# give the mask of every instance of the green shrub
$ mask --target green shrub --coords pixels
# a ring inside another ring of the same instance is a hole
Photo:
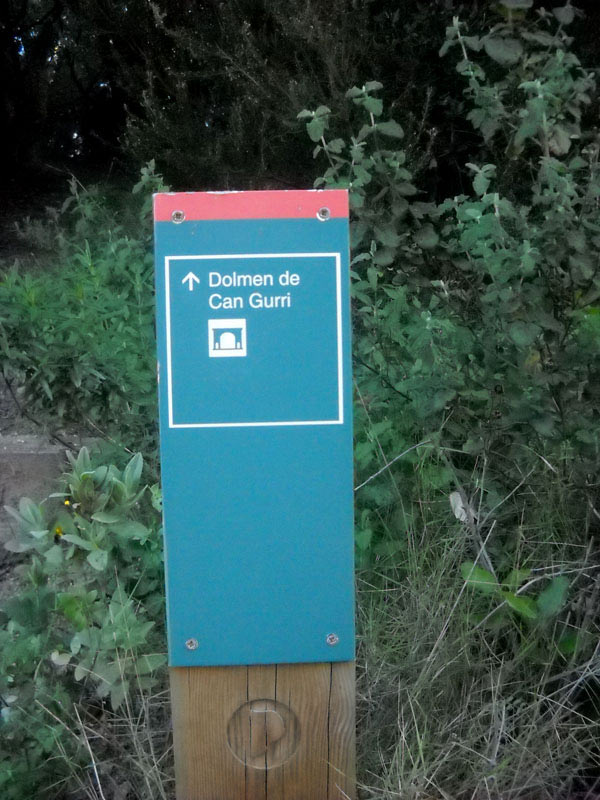
[[[456,68],[468,83],[465,95],[473,110],[467,114],[484,136],[478,162],[465,165],[472,174],[473,194],[428,203],[413,181],[401,144],[402,126],[385,117],[377,81],[350,90],[347,95],[362,117],[362,127],[348,140],[330,133],[335,118],[327,107],[302,112],[317,155],[325,154],[330,164],[317,187],[349,187],[352,210],[353,295],[355,373],[358,385],[356,454],[359,485],[417,441],[443,449],[443,463],[434,480],[450,488],[465,485],[468,496],[487,512],[518,484],[526,493],[544,469],[560,474],[572,492],[573,510],[584,532],[593,521],[598,491],[592,478],[599,464],[600,312],[600,253],[598,148],[592,132],[580,124],[596,86],[570,50],[564,28],[573,15],[570,5],[531,21],[521,13],[513,17],[507,0],[508,19],[484,36],[467,36],[455,18],[442,52],[455,47],[462,59]],[[393,483],[387,471],[360,491],[361,502],[372,512],[395,503]],[[415,452],[389,468],[403,482],[419,457]],[[474,463],[485,466],[485,488],[468,483]],[[486,142],[504,159],[498,164],[487,162]]]
[[[486,35],[473,35],[455,18],[441,54],[458,53],[457,71],[466,84],[464,112],[481,136],[463,170],[473,189],[439,203],[420,190],[402,145],[403,127],[385,114],[378,81],[348,91],[356,123],[350,136],[339,129],[340,115],[324,106],[301,112],[317,156],[329,162],[316,187],[350,190],[355,382],[356,540],[360,572],[359,632],[361,765],[366,797],[385,798],[565,796],[593,785],[599,764],[596,744],[600,717],[593,668],[600,628],[595,602],[597,558],[594,537],[600,515],[598,496],[600,364],[600,256],[598,142],[586,111],[597,95],[594,80],[573,55],[566,30],[575,12],[570,5],[529,15],[530,2],[503,0],[498,23]]]
[[[19,526],[16,538],[7,545],[10,550],[28,554],[30,560],[23,568],[23,591],[0,605],[0,697],[2,701],[0,749],[0,786],[3,799],[20,800],[25,797],[50,796],[50,791],[97,782],[106,786],[113,769],[124,779],[148,782],[136,797],[158,796],[145,794],[153,785],[163,786],[157,770],[149,766],[153,751],[154,722],[149,716],[153,690],[164,676],[161,670],[166,661],[164,635],[163,556],[159,513],[160,493],[141,484],[142,456],[135,455],[122,471],[111,465],[94,466],[85,447],[71,462],[72,469],[64,478],[64,491],[38,505],[24,497],[16,509],[7,509]],[[141,752],[146,754],[148,774],[143,780],[133,767]],[[125,737],[120,738],[119,727],[128,727]],[[101,719],[101,734],[93,732]]]
[[[44,228],[46,244],[55,248],[35,272],[23,271],[21,263],[6,271],[0,281],[0,349],[4,378],[24,393],[23,403],[28,414],[44,420],[48,418],[90,426],[95,431],[118,433],[119,440],[131,446],[148,446],[155,441],[156,410],[153,275],[150,215],[151,191],[161,185],[152,164],[142,170],[142,177],[127,205],[111,207],[110,197],[81,189],[74,178],[71,182],[71,193],[60,212],[51,217]]]

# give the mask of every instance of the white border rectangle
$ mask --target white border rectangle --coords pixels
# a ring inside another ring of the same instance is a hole
[[[341,283],[341,252],[331,252],[327,253],[290,253],[187,255],[165,256],[165,290],[167,369],[168,414],[169,428],[214,428],[237,427],[265,427],[319,425],[338,425],[344,423],[343,388],[342,298]],[[302,420],[251,422],[205,423],[175,423],[173,419],[171,332],[170,261],[203,260],[290,258],[322,258],[329,257],[335,259],[336,279],[336,302],[338,378],[338,418],[334,420]]]

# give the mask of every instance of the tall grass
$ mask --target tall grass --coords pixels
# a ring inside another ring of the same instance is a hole
[[[423,485],[414,506],[413,524],[404,532],[406,546],[402,558],[360,575],[358,587],[359,665],[359,757],[363,797],[376,800],[443,798],[559,798],[592,791],[600,775],[600,735],[598,621],[592,602],[598,585],[585,530],[572,530],[563,481],[546,470],[535,496],[530,492],[510,498],[504,516],[515,521],[496,525],[491,520],[477,542],[470,526],[453,518],[447,499],[437,498]],[[569,604],[547,629],[531,624],[501,608],[498,600],[472,590],[461,576],[461,564],[498,551],[498,540],[513,538],[513,560],[532,571],[523,596],[548,583],[548,575],[566,574],[570,582]],[[578,632],[578,644],[571,654],[561,654],[556,641],[565,632]]]

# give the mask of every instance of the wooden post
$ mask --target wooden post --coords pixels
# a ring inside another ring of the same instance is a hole
[[[174,668],[170,669],[177,789],[177,800],[355,800],[355,741],[354,662],[278,665],[239,667],[208,667]]]

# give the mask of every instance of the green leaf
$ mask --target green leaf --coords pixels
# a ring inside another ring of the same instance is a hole
[[[106,569],[108,561],[108,552],[104,550],[100,549],[96,549],[89,553],[87,557],[88,562],[95,570],[102,571]]]
[[[558,156],[565,155],[569,150],[571,146],[571,140],[569,132],[562,127],[563,126],[556,125],[548,142],[549,148],[551,153]]]
[[[354,86],[346,92],[345,97],[354,99],[363,96],[363,90],[356,86]]]
[[[120,681],[111,687],[110,694],[111,705],[113,710],[117,710],[124,701],[128,691],[129,685],[129,680]]]
[[[121,519],[120,515],[113,512],[109,512],[99,511],[92,515],[92,519],[103,524],[112,524],[117,523]]]
[[[468,586],[485,594],[492,594],[499,590],[499,586],[495,578],[488,570],[476,565],[472,562],[466,562],[461,565],[461,574]]]
[[[19,501],[18,514],[8,507],[5,508],[13,516],[23,522],[38,530],[45,528],[43,514],[41,508],[29,498],[25,497]]]
[[[531,569],[512,569],[502,582],[502,585],[514,592],[531,576]]]
[[[377,250],[372,260],[374,265],[381,267],[385,267],[389,266],[393,263],[395,259],[396,251],[394,248],[388,248],[384,247]]]
[[[567,240],[570,246],[576,251],[583,254],[586,250],[587,243],[585,233],[585,231],[581,229],[576,229],[567,233]]]
[[[151,500],[152,507],[160,513],[162,513],[163,508],[162,499],[162,491],[160,486],[157,482],[157,484],[153,484],[150,488]]]
[[[535,341],[540,332],[539,328],[536,324],[521,321],[517,321],[508,325],[508,333],[513,342],[519,347],[523,348],[528,347]]]
[[[486,192],[490,184],[490,180],[483,171],[479,171],[473,180],[473,186],[475,191],[479,196],[483,196]]]
[[[473,50],[477,52],[481,50],[482,43],[479,37],[475,36],[463,36],[462,41],[468,48]]]
[[[72,623],[76,630],[82,630],[87,626],[88,622],[87,618],[84,612],[84,603],[80,596],[69,593],[59,593],[57,596],[57,607],[64,615],[66,619]]]
[[[110,490],[112,499],[116,504],[120,504],[125,502],[130,499],[126,488],[124,483],[118,479],[114,478],[111,482]]]
[[[373,133],[376,129],[376,124],[375,126],[364,124],[359,131],[357,138],[358,143],[364,142],[364,139]],[[363,150],[359,146],[354,146],[351,150],[351,154],[352,158],[356,161],[360,161],[364,156]]]
[[[355,177],[352,182],[354,187],[359,187],[368,184],[372,179],[371,173],[360,164],[356,164],[353,166],[353,170]]]
[[[375,227],[374,232],[376,240],[384,246],[393,248],[398,246],[401,241],[401,237],[396,233],[395,225],[391,224],[387,224],[380,227]]]
[[[520,9],[518,10],[531,8],[533,4],[533,0],[501,0],[501,5],[508,9]]]
[[[39,379],[42,388],[50,401],[53,401],[54,397],[53,393],[48,382],[45,378],[41,377]]]
[[[541,616],[546,618],[557,615],[565,606],[569,587],[569,580],[564,576],[558,576],[553,578],[549,585],[537,598],[537,606]]]
[[[148,539],[152,532],[144,525],[136,521],[131,520],[125,522],[118,526],[115,530],[118,534],[128,538],[138,540],[144,543]]]
[[[563,25],[568,25],[573,22],[575,14],[574,6],[569,5],[565,5],[567,6],[553,8],[552,11],[557,20]]]
[[[59,545],[54,545],[46,551],[44,555],[46,562],[53,566],[57,566],[61,564],[63,560],[63,548]]]
[[[48,536],[50,530],[46,529],[44,530],[33,530],[29,531],[29,534],[35,539],[39,541],[40,540]]]
[[[523,52],[523,45],[516,39],[508,37],[486,37],[483,41],[484,48],[489,57],[498,63],[504,66],[509,66],[518,62]]]
[[[156,671],[159,668],[166,663],[167,659],[165,654],[160,653],[156,654],[149,654],[138,656],[136,664],[136,670],[138,674],[143,675]]]
[[[72,462],[76,473],[80,478],[85,473],[91,471],[91,460],[89,454],[88,448],[84,446],[79,452],[76,459]]]
[[[337,154],[341,153],[345,145],[344,140],[340,138],[336,138],[329,142],[327,144],[326,148],[327,152]]]
[[[432,249],[439,243],[439,236],[431,224],[426,224],[414,233],[414,240],[417,245],[423,249]]]
[[[54,650],[50,656],[51,662],[58,667],[62,667],[67,665],[71,659],[71,654],[67,653],[60,653],[58,650]]]
[[[366,109],[375,116],[380,116],[383,111],[383,102],[380,98],[366,97],[364,100],[363,104]]]
[[[387,136],[395,138],[401,138],[404,136],[404,132],[401,126],[397,122],[393,120],[389,120],[389,121],[377,123],[377,130]]]
[[[529,102],[521,124],[515,133],[514,138],[514,145],[518,148],[522,147],[527,140],[533,138],[538,132],[542,126],[544,110],[543,105],[543,99],[535,98]]]
[[[326,123],[325,119],[323,118],[314,117],[306,126],[307,131],[310,138],[313,142],[319,142],[324,134]]]
[[[143,459],[141,454],[137,453],[128,463],[123,471],[123,481],[129,492],[133,493],[138,486],[143,466]]]
[[[418,190],[414,185],[408,182],[401,182],[396,185],[395,188],[398,193],[403,196],[412,196],[416,194]]]
[[[449,50],[453,45],[457,44],[457,40],[446,40],[438,51],[438,55],[440,58],[445,56]]]
[[[543,415],[539,415],[531,419],[530,422],[535,431],[541,436],[546,437],[552,437],[555,433],[555,421],[553,417],[548,414]]]
[[[361,530],[357,530],[355,536],[355,540],[358,550],[363,551],[363,552],[369,549],[372,541],[373,532],[370,528],[366,528]]]
[[[472,455],[476,455],[480,453],[484,450],[484,440],[480,437],[469,437],[464,443],[462,447],[463,451]]]
[[[63,540],[75,545],[85,550],[90,551],[94,548],[90,541],[85,540],[77,534],[66,534],[62,537]]]
[[[557,647],[560,653],[566,656],[573,654],[577,648],[579,641],[578,633],[572,632],[568,632],[560,638]]]
[[[511,592],[504,592],[503,596],[510,608],[525,619],[534,620],[538,619],[538,612],[535,601],[531,597],[519,596]]]

